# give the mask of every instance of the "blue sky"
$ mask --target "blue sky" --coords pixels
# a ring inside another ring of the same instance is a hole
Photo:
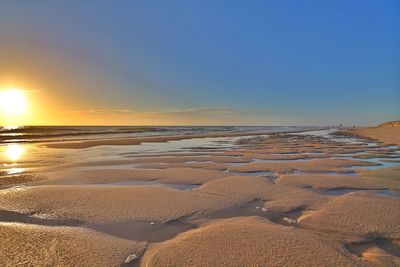
[[[375,124],[381,121],[400,119],[400,1],[172,1],[21,1],[3,0],[0,4],[0,80],[24,81],[55,99],[54,104],[67,99],[57,105],[66,109],[104,113],[125,113],[124,121],[134,123],[148,114],[153,114],[148,119],[148,124],[300,124]]]

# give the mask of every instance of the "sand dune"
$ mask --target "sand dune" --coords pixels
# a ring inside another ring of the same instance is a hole
[[[255,217],[232,219],[209,225],[203,228],[185,233],[169,241],[151,246],[146,253],[142,261],[142,266],[363,266],[362,262],[339,246],[333,243],[319,239],[315,236],[304,231],[290,227],[286,227],[275,225],[264,219]]]

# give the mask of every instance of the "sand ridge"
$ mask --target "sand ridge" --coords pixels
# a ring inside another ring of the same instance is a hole
[[[142,266],[363,266],[362,262],[335,244],[321,240],[305,231],[289,227],[277,226],[264,219],[257,217],[244,217],[225,220],[207,226],[201,229],[189,231],[171,240],[150,247],[142,260]],[[325,257],[320,257],[315,251],[319,251]]]
[[[342,238],[349,241],[358,240],[372,240],[380,238],[400,239],[400,226],[399,222],[400,214],[400,203],[399,199],[362,192],[354,192],[338,197],[329,202],[319,210],[306,217],[299,219],[300,223],[303,227],[310,228],[322,231],[327,230],[332,236]]]
[[[0,191],[0,209],[26,213],[37,213],[49,218],[65,219],[96,223],[102,223],[110,221],[124,221],[129,220],[166,222],[190,215],[202,211],[216,210],[262,197],[268,189],[268,185],[263,177],[228,177],[210,183],[193,191],[185,191],[168,188],[148,186],[127,187],[121,186],[115,186],[111,188],[93,185],[89,186],[75,186],[67,185],[39,186],[27,188],[13,188]],[[53,196],[58,196],[49,203]]]
[[[288,174],[286,175],[280,175],[276,182],[276,183],[280,185],[293,186],[302,188],[311,187],[317,189],[324,189],[324,190],[345,188],[350,189],[385,189],[387,188],[399,190],[400,188],[400,181],[391,181],[387,179],[382,179],[367,177],[363,177],[344,175],[320,174],[310,174],[292,175]]]
[[[157,169],[103,169],[75,171],[69,171],[55,172],[44,174],[51,180],[68,180],[72,182],[77,180],[81,183],[93,184],[98,183],[105,183],[115,181],[113,182],[128,180],[158,180],[162,182],[169,183],[203,184],[212,180],[229,176],[229,174],[213,170],[206,170],[184,167],[177,168],[171,167],[173,168]]]
[[[368,166],[373,164],[361,161],[353,160],[329,159],[313,159],[306,161],[296,161],[292,162],[288,161],[274,162],[256,162],[252,163],[244,164],[240,166],[233,166],[229,168],[230,171],[239,172],[246,172],[269,171],[286,172],[295,170],[299,171],[312,172],[340,172],[342,167],[361,166]]]

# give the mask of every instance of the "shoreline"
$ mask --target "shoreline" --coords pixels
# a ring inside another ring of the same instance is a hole
[[[181,135],[159,136],[151,136],[137,137],[123,138],[90,140],[74,141],[48,142],[44,143],[40,142],[45,147],[50,148],[73,149],[79,149],[107,145],[139,145],[143,143],[154,143],[158,142],[179,141],[188,139],[203,138],[235,137],[254,136],[258,136],[272,134],[285,134],[313,131],[326,130],[331,128],[327,127],[321,127],[313,130],[305,129],[294,131],[278,131],[262,132],[258,131],[254,132],[221,132],[217,133],[195,134]]]

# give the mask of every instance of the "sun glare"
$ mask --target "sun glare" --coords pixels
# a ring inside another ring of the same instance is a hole
[[[27,109],[27,99],[23,91],[18,89],[7,89],[3,91],[0,91],[0,108],[5,115],[11,117],[11,116],[22,115],[26,113]]]
[[[17,144],[12,144],[7,146],[5,152],[8,159],[14,162],[20,159],[20,158],[24,152],[24,148],[21,145]]]

